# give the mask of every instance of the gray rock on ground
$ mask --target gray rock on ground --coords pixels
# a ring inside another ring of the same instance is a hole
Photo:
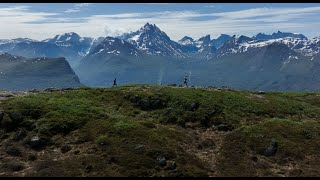
[[[270,146],[264,151],[263,155],[268,156],[274,156],[276,153],[278,148],[278,144],[276,140],[274,139],[273,139]]]

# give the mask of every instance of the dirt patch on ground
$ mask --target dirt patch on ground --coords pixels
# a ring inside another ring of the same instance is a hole
[[[247,95],[246,97],[247,97],[254,100],[258,99],[259,100],[265,100],[265,99],[264,95],[258,94],[249,93],[248,97]]]
[[[173,128],[175,128],[179,131],[189,136],[188,141],[181,142],[181,146],[189,153],[196,156],[198,158],[206,164],[210,170],[209,176],[213,177],[217,175],[217,170],[216,166],[218,166],[217,158],[221,154],[219,153],[223,143],[225,136],[230,132],[220,131],[219,131],[212,127],[210,128],[187,128],[177,127],[177,126]]]

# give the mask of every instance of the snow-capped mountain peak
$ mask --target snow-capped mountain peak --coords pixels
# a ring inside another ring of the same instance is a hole
[[[81,37],[77,34],[73,32],[69,32],[71,33],[66,33],[62,35],[57,35],[51,40],[53,41],[57,42],[55,43],[62,42],[71,41],[75,42],[76,41],[80,41],[80,39]]]
[[[84,56],[88,53],[91,48],[92,44],[94,40],[93,38],[85,37],[80,37],[77,33],[73,32],[68,32],[70,33],[65,33],[61,35],[56,35],[54,38],[50,39],[43,40],[43,42],[48,42],[46,43],[54,44],[65,49],[69,49],[76,52],[77,55],[78,53],[78,56]]]
[[[140,30],[145,31],[161,31],[155,24],[151,25],[153,24],[149,24],[148,21],[144,26],[140,28]]]
[[[199,42],[205,43],[209,43],[211,39],[210,36],[211,35],[207,35],[203,37],[202,37],[197,40]]]
[[[168,37],[166,33],[162,31],[154,24],[147,23],[137,31],[129,33],[127,33],[124,35],[120,36],[121,38],[122,39],[137,47],[138,49],[146,54],[153,55],[165,56],[169,56],[186,57],[186,55],[182,53],[180,49],[178,48],[179,44],[173,41]]]

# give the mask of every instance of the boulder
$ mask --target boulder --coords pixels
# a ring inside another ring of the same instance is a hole
[[[186,110],[190,111],[194,111],[198,109],[200,105],[198,104],[200,103],[194,102],[192,103],[188,106],[187,106]]]
[[[138,106],[140,106],[142,110],[146,110],[151,109],[151,104],[149,100],[147,99],[142,99],[138,102]]]
[[[256,93],[261,94],[265,94],[265,91],[259,91]]]
[[[276,140],[273,139],[270,146],[264,151],[263,155],[268,156],[274,156],[276,153],[278,148],[278,144]]]
[[[167,161],[166,161],[165,157],[161,157],[157,158],[157,161],[159,166],[163,166],[163,167],[167,165]]]
[[[10,119],[12,120],[13,124],[17,125],[23,121],[23,115],[21,113],[17,112],[10,112],[9,115]]]
[[[35,136],[31,138],[30,141],[30,146],[34,147],[39,145],[41,141],[40,142],[40,137],[36,136]]]
[[[36,89],[33,89],[28,92],[34,93],[36,93],[40,92],[40,91]]]
[[[162,104],[161,100],[157,99],[153,100],[151,100],[151,108],[154,109],[160,108],[162,105]]]
[[[48,88],[43,91],[49,92],[53,92],[58,91],[60,90],[52,87],[49,88]]]
[[[134,96],[129,97],[129,100],[133,103],[138,103],[141,99],[141,97],[140,97],[136,95]]]
[[[10,93],[0,93],[0,97],[5,98],[14,97],[14,94]]]
[[[143,110],[149,110],[161,108],[163,106],[163,102],[159,99],[151,99],[145,98],[138,100],[140,98],[134,98],[130,101],[132,102],[136,102],[134,103],[138,106]]]
[[[28,144],[29,144],[31,148],[36,149],[40,149],[46,146],[47,144],[46,140],[43,138],[38,137],[40,136],[34,136],[29,140]]]

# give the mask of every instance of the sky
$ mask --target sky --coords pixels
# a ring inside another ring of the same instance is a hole
[[[27,38],[42,40],[53,37],[58,34],[62,34],[70,32],[74,32],[83,37],[94,37],[92,38],[111,36],[116,36],[126,32],[135,31],[139,29],[148,22],[157,26],[168,35],[171,39],[176,41],[185,36],[189,36],[195,39],[208,35],[213,39],[218,37],[222,34],[254,36],[260,32],[267,34],[271,34],[278,31],[286,32],[301,33],[310,38],[320,36],[320,3],[207,3],[98,3],[0,3],[0,39]]]

